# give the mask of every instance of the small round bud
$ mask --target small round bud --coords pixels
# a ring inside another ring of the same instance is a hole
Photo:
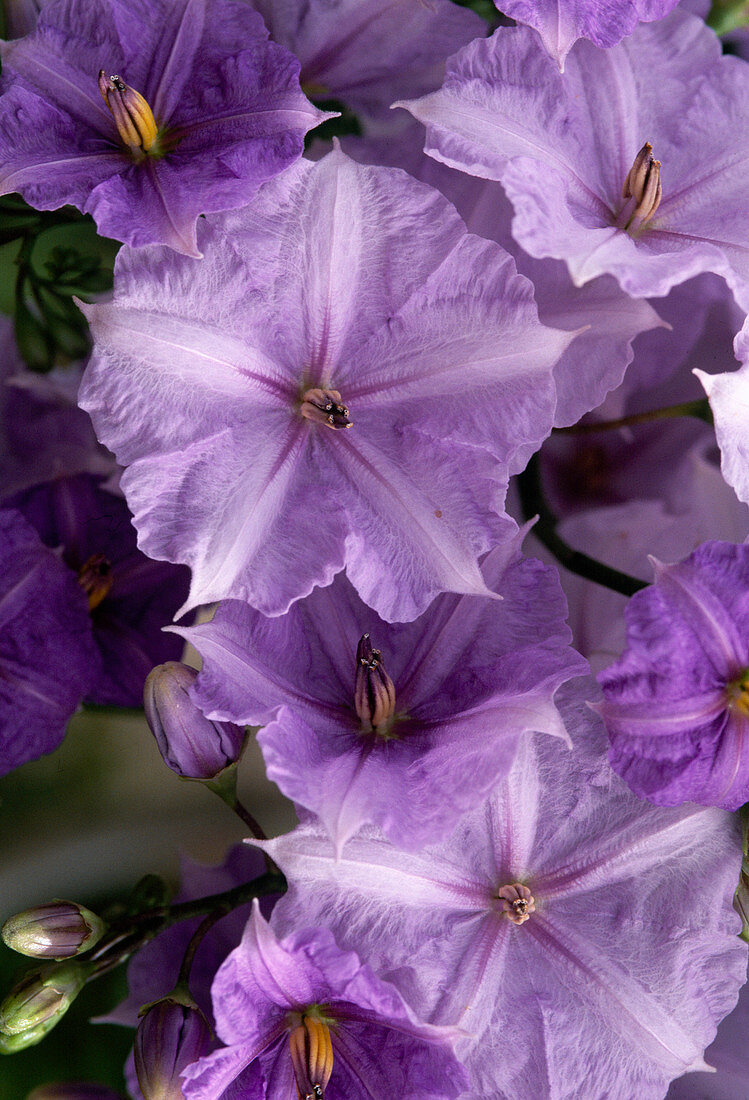
[[[10,1036],[25,1032],[51,1021],[57,1022],[65,1013],[86,982],[88,970],[79,963],[65,962],[26,974],[0,1003],[0,1032]]]
[[[210,721],[191,700],[189,692],[197,676],[196,670],[178,662],[168,662],[154,668],[147,678],[144,691],[144,704],[146,717],[165,763],[176,773],[184,778],[211,779],[239,759],[244,742],[244,729],[230,722]]]
[[[189,1065],[208,1052],[211,1045],[210,1030],[204,1016],[196,1009],[167,997],[150,1007],[140,1020],[134,1044],[134,1062],[139,1085],[145,1100],[183,1100],[180,1073]]]
[[[2,939],[9,948],[26,956],[60,960],[73,957],[90,949],[102,938],[107,926],[97,915],[77,903],[59,900],[25,910],[9,918],[2,927]]]

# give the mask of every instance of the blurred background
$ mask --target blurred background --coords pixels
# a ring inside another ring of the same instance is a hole
[[[220,864],[228,846],[247,836],[247,829],[225,804],[197,781],[181,780],[164,764],[141,712],[91,708],[74,715],[63,743],[55,753],[28,764],[0,780],[0,825],[3,859],[0,868],[0,923],[23,908],[56,898],[78,901],[96,912],[108,902],[129,892],[143,874],[158,873],[176,888],[181,854],[206,864]],[[122,1067],[133,1038],[132,1029],[88,1021],[111,1010],[125,995],[125,966],[85,987],[65,1018],[39,1045],[0,1060],[0,1100],[23,1100],[36,1084],[75,1079],[100,1081],[124,1092]],[[296,821],[292,807],[266,779],[259,748],[251,737],[239,768],[239,797],[270,835],[288,830]],[[27,960],[0,944],[0,990],[7,990],[20,972],[27,968]]]

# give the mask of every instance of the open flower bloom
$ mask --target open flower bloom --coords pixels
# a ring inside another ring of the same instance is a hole
[[[719,40],[698,17],[677,10],[658,23],[640,25],[631,37],[607,51],[582,40],[571,50],[563,76],[529,28],[500,28],[490,40],[476,40],[451,60],[442,90],[404,105],[428,127],[426,152],[450,165],[474,175],[501,181],[515,208],[513,235],[532,256],[565,259],[578,286],[603,273],[614,274],[625,291],[636,297],[657,296],[704,270],[723,274],[744,305],[749,305],[749,176],[746,171],[746,135],[749,130],[749,64],[735,57],[721,56]]]
[[[498,243],[514,257],[519,272],[532,281],[541,323],[573,333],[575,338],[553,367],[557,399],[554,427],[575,424],[583,414],[599,406],[606,394],[620,383],[633,356],[632,340],[641,333],[668,327],[649,302],[628,296],[611,275],[602,276],[576,288],[563,261],[530,257],[516,242],[511,234],[512,207],[499,183],[457,171],[417,151],[422,141],[422,127],[412,119],[398,136],[344,139],[344,147],[355,159],[372,164],[382,163],[404,168],[417,178],[441,191],[455,206],[470,232]]]
[[[2,509],[0,519],[0,775],[55,749],[62,739],[68,722],[91,683],[99,663],[91,632],[86,599],[73,574],[41,540],[31,525],[16,510]]]
[[[572,754],[553,738],[523,738],[509,774],[474,812],[464,816],[449,840],[416,854],[399,851],[371,828],[351,839],[339,861],[319,827],[310,823],[262,845],[287,874],[291,889],[274,910],[273,923],[279,934],[311,921],[330,927],[341,946],[356,948],[402,989],[416,1012],[433,1023],[457,1025],[470,1034],[457,1049],[471,1075],[470,1100],[506,1100],[520,1096],[565,1100],[572,1096],[662,1098],[670,1079],[705,1065],[701,1057],[721,1018],[733,1008],[746,972],[746,945],[737,936],[741,923],[731,904],[741,862],[741,846],[734,820],[721,809],[660,809],[636,799],[607,766],[597,719],[582,705],[565,716],[574,725]]]
[[[610,48],[632,33],[639,21],[648,22],[660,19],[675,7],[679,0],[616,0],[615,4],[607,0],[520,0],[494,0],[498,7],[507,16],[533,27],[539,34],[546,50],[563,72],[568,52],[579,38],[587,38],[600,48]]]
[[[444,61],[465,44],[486,33],[486,23],[473,12],[448,0],[351,0],[249,0],[263,17],[273,40],[288,48],[301,62],[301,84],[311,97],[335,97],[359,113],[381,116],[387,113],[394,99],[407,95],[420,95],[439,87],[444,73]]]
[[[613,766],[638,795],[661,805],[675,805],[688,800],[735,810],[749,799],[749,546],[707,541],[682,562],[668,566],[654,560],[655,584],[632,597],[627,608],[627,649],[617,662],[598,676],[605,697],[600,709],[612,743],[610,759]]]
[[[370,1100],[373,1096],[415,1100],[446,1100],[463,1094],[469,1080],[450,1049],[456,1030],[419,1023],[394,986],[381,980],[352,952],[340,951],[328,929],[307,928],[279,941],[255,904],[240,945],[231,953],[216,975],[212,990],[216,1029],[227,1046],[189,1067],[183,1074],[185,1100],[289,1100],[296,1095],[307,1100]]]
[[[520,736],[533,730],[568,737],[552,696],[563,682],[586,671],[587,663],[570,649],[565,602],[554,571],[518,554],[519,537],[488,555],[481,567],[487,585],[503,597],[500,602],[479,596],[440,595],[415,622],[401,625],[386,624],[360,600],[344,576],[298,603],[283,617],[270,620],[236,600],[223,603],[212,622],[182,632],[203,656],[203,669],[193,693],[205,712],[266,728],[258,735],[269,775],[288,797],[320,816],[339,851],[363,823],[377,823],[394,843],[412,850],[449,834],[462,812],[473,807],[509,768]]]
[[[59,552],[85,600],[89,611],[88,630],[97,649],[85,698],[99,705],[142,706],[144,683],[154,664],[180,658],[183,644],[161,628],[170,623],[189,586],[186,569],[150,560],[136,547],[136,534],[124,499],[101,487],[98,477],[85,473],[49,480],[13,496],[6,503],[26,516],[46,545]]]
[[[308,103],[298,84],[299,62],[282,47],[269,41],[261,17],[238,0],[60,0],[44,7],[34,34],[3,45],[0,121],[0,193],[19,192],[37,209],[56,209],[68,202],[93,215],[100,233],[137,246],[160,242],[188,255],[199,256],[194,227],[198,214],[245,205],[261,185],[301,156],[304,134],[327,116]]]
[[[187,607],[225,598],[244,599],[265,614],[276,615],[344,568],[362,598],[386,620],[413,620],[440,591],[488,594],[476,559],[508,533],[500,517],[508,475],[521,467],[551,429],[555,404],[553,365],[574,335],[540,325],[530,285],[499,246],[469,235],[454,209],[437,192],[393,169],[360,167],[337,150],[315,165],[303,160],[264,188],[250,209],[202,221],[199,233],[206,259],[198,265],[162,249],[119,252],[114,302],[87,307],[96,347],[82,384],[81,403],[91,415],[98,435],[129,468],[121,480],[146,554],[191,565],[193,576]]]

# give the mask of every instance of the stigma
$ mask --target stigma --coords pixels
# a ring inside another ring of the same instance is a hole
[[[333,1052],[330,1029],[327,1023],[314,1011],[297,1016],[299,1022],[289,1031],[289,1048],[299,1100],[324,1100],[325,1090],[332,1074],[333,1066]]]
[[[353,422],[349,419],[349,409],[341,403],[341,395],[337,390],[318,388],[311,388],[304,393],[300,412],[303,417],[328,426],[334,429],[350,428]]]
[[[627,220],[624,227],[627,232],[634,233],[644,227],[656,213],[662,198],[662,188],[660,172],[661,162],[653,158],[651,143],[646,142],[637,154],[623,184],[622,197],[627,200],[620,217]]]
[[[354,695],[356,712],[360,720],[362,731],[366,733],[373,732],[383,735],[387,733],[395,711],[395,689],[394,684],[384,667],[381,651],[373,648],[369,634],[365,633],[357,645]]]
[[[93,611],[105,598],[111,589],[113,582],[111,563],[103,554],[93,554],[78,571],[78,582],[86,595],[88,600],[89,611]]]
[[[103,99],[114,119],[122,142],[135,154],[142,155],[154,151],[158,137],[158,130],[151,107],[141,93],[124,83],[118,75],[107,75],[105,70],[100,70],[98,78],[98,86]]]
[[[497,898],[501,903],[501,910],[511,922],[517,925],[521,925],[527,921],[535,910],[535,902],[531,891],[524,884],[516,883],[511,885],[506,885],[500,888],[497,893]]]

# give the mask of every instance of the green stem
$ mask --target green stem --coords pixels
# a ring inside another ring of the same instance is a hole
[[[234,908],[254,899],[278,893],[284,893],[286,889],[286,880],[280,872],[266,874],[224,892],[165,906],[158,906],[114,924],[109,934],[92,952],[91,960],[95,967],[92,977],[98,977],[124,962],[135,952],[160,933],[175,924],[198,916],[217,914],[216,920]]]
[[[745,0],[714,0],[706,22],[719,36],[749,25],[749,3]]]
[[[537,522],[533,529],[533,533],[564,567],[571,572],[629,597],[647,586],[645,582],[610,567],[569,546],[556,532],[558,521],[543,497],[539,457],[536,453],[531,459],[525,471],[517,476],[517,480],[524,520],[529,520],[538,515]]]
[[[667,418],[688,417],[698,418],[712,425],[713,421],[712,412],[707,398],[695,400],[610,420],[575,424],[569,427],[554,429],[554,434],[589,434],[612,430]]]

